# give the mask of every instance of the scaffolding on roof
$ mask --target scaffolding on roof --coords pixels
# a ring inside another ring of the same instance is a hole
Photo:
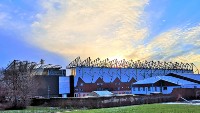
[[[31,72],[35,75],[41,75],[43,73],[44,69],[59,69],[63,68],[59,65],[55,65],[49,64],[45,65],[44,62],[44,60],[41,60],[40,63],[26,61],[14,60],[7,66],[6,70],[19,69],[21,69],[25,71],[25,70],[29,69],[30,70],[34,70]]]
[[[66,68],[71,69],[69,68],[82,67],[89,67],[106,68],[130,68],[141,69],[158,70],[178,70],[189,71],[193,71],[195,73],[199,73],[199,71],[197,67],[196,67],[194,63],[190,63],[176,62],[156,61],[144,61],[136,60],[138,61],[128,60],[124,60],[126,59],[121,60],[113,59],[115,60],[110,60],[107,58],[103,60],[100,60],[100,58],[98,58],[92,61],[90,57],[89,57],[82,61],[80,57],[78,57],[70,63]]]

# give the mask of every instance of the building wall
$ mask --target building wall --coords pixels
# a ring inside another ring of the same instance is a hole
[[[67,94],[71,93],[70,92],[70,79],[68,75],[68,77],[64,76],[60,76],[59,79],[59,94],[62,94],[62,97],[67,97]]]
[[[75,96],[78,97],[86,96],[85,93],[95,91],[100,91],[107,90],[114,93],[115,94],[130,94],[131,90],[131,84],[136,81],[133,79],[132,79],[128,82],[121,82],[117,77],[113,82],[107,83],[106,83],[102,80],[104,79],[98,78],[97,81],[94,83],[85,83],[80,77],[77,84],[77,86],[75,88]]]
[[[130,93],[131,91],[131,84],[139,80],[142,80],[149,77],[156,76],[160,76],[165,75],[169,73],[175,72],[176,73],[192,73],[192,71],[174,70],[151,69],[145,69],[125,68],[110,68],[90,67],[74,67],[76,68],[71,68],[71,75],[75,76],[74,77],[74,83],[75,93],[74,95],[81,97],[83,96],[81,95],[87,95],[83,93],[101,90],[106,90],[116,93],[114,94]],[[96,85],[99,84],[97,81],[100,77],[101,78],[103,82],[102,81],[102,85]],[[119,83],[121,85],[116,86],[117,82],[114,80],[119,79]],[[133,79],[134,79],[134,81],[130,81]],[[82,80],[80,83],[80,79]]]
[[[134,78],[136,81],[145,79],[146,78],[154,76],[160,76],[165,75],[169,73],[193,73],[192,71],[180,70],[176,70],[170,69],[172,70],[154,69],[145,69],[127,68],[109,68],[91,67],[76,67],[71,69],[71,74],[75,76],[74,82],[74,86],[76,87],[78,80],[79,76],[84,82],[89,83],[94,83],[99,77],[103,79],[103,81],[107,82],[111,82],[115,80],[118,77],[122,82],[126,82],[130,81],[131,78]]]
[[[88,95],[92,92],[76,92],[75,94],[74,92],[74,97],[83,97],[90,96]]]
[[[67,96],[72,97],[74,94],[74,86],[70,84],[73,83],[73,80],[70,79],[75,77],[71,76],[63,76],[51,75],[53,76],[45,75],[35,75],[34,78],[37,82],[36,85],[37,83],[37,91],[35,92],[35,96],[38,97],[42,97],[46,98],[51,97],[59,97],[63,96],[64,97],[69,97]]]
[[[132,87],[132,94],[149,94],[155,92],[161,92],[163,94],[170,94],[173,90],[175,88],[180,88],[180,86],[163,86],[161,87],[149,85],[149,87]]]
[[[172,93],[173,89],[176,88],[180,88],[180,86],[166,86],[167,88],[167,90],[164,90],[164,86],[162,92],[164,94],[168,94]]]
[[[35,96],[46,97],[44,98],[53,97],[58,97],[59,95],[59,76],[55,76],[39,75],[35,75],[34,78],[37,82],[37,88],[36,86],[37,91],[35,92]]]
[[[175,99],[178,100],[179,100],[180,96],[181,97],[188,99],[200,99],[200,88],[176,88],[172,91],[171,95],[178,98]]]

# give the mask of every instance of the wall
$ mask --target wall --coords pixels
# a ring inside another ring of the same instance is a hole
[[[117,77],[119,78],[121,82],[127,82],[131,80],[131,78],[134,78],[136,81],[145,79],[146,78],[154,76],[160,76],[165,75],[171,73],[183,73],[183,71],[181,70],[175,70],[171,69],[167,70],[159,69],[145,69],[127,68],[109,68],[91,67],[76,67],[71,70],[72,73],[70,74],[75,75],[74,84],[75,88],[77,86],[77,82],[79,77],[86,83],[94,83],[99,77],[103,79],[104,82],[109,83],[114,81]],[[190,71],[184,71],[184,73],[193,73]]]
[[[124,95],[126,96],[121,96],[103,97],[99,97],[81,98],[60,98],[42,99],[34,99],[32,105],[38,105],[55,107],[74,108],[101,108],[110,107],[125,106],[130,105],[147,104],[165,102],[175,101],[175,99],[177,99],[170,95],[146,95],[142,96]]]
[[[200,88],[176,88],[172,91],[171,95],[178,98],[177,99],[178,101],[180,97],[182,97],[188,99],[196,99],[196,98],[200,99]]]
[[[36,86],[37,91],[35,92],[35,96],[41,96],[47,98],[48,96],[51,97],[58,97],[59,95],[59,76],[55,76],[41,75],[35,75],[34,78],[37,82],[37,88]],[[49,92],[49,96],[48,93],[48,91]],[[49,88],[49,91],[48,90]]]
[[[137,87],[132,87],[131,91],[132,89],[132,94],[149,94],[153,92],[161,92],[160,91],[160,87],[156,87],[158,89],[155,91],[155,87],[149,87],[150,88],[150,90],[148,90],[148,87]],[[139,88],[141,89],[139,90],[138,88]],[[144,88],[144,89],[143,90],[143,88]]]
[[[66,94],[70,93],[70,80],[69,76],[59,76],[59,94]]]
[[[148,90],[148,87],[147,87],[132,87],[131,91],[132,89],[132,94],[149,94],[153,92],[161,92],[160,88],[161,88],[161,87],[157,87],[156,86],[154,87],[150,87],[149,86],[150,90]],[[178,88],[181,86],[162,86],[162,93],[163,94],[170,94],[173,90],[174,88]],[[167,87],[167,90],[164,90],[164,87]],[[155,90],[155,88],[156,87],[156,88],[158,90]],[[137,89],[140,88],[140,90]],[[143,88],[144,88],[146,89],[144,90]]]
[[[87,96],[92,92],[76,92],[78,93],[74,93],[74,97],[83,97]]]
[[[161,88],[163,88],[162,91],[163,94],[168,94],[172,93],[173,89],[176,88],[180,88],[180,86],[165,86],[167,87],[167,90],[164,90],[164,87]]]

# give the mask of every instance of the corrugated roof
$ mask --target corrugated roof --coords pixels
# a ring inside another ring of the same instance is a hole
[[[151,72],[144,69],[136,69],[129,68],[125,69],[117,68],[109,69],[111,68],[88,68],[76,67],[76,75],[74,79],[74,83],[75,87],[77,85],[78,77],[81,77],[85,83],[95,83],[96,81],[99,77],[103,79],[103,81],[107,83],[112,82],[118,77],[119,78],[121,82],[129,82],[133,77],[136,81],[138,80],[142,80],[146,77],[149,77]],[[153,70],[153,72],[159,73],[163,73],[162,70]],[[157,74],[153,74],[152,76],[157,76]],[[137,72],[135,71],[137,70]]]
[[[200,74],[186,73],[174,73],[174,74],[182,76],[188,78],[193,79],[199,81],[200,81]]]
[[[154,76],[156,77],[152,77],[142,80],[139,81],[134,83],[135,84],[152,84],[158,82],[160,80],[162,80],[172,83],[179,85],[194,84],[198,84],[193,82],[192,82],[177,78],[169,76]]]
[[[97,95],[102,96],[108,96],[114,94],[112,92],[106,91],[92,91],[95,92]]]

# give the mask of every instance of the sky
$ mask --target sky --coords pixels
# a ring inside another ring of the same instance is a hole
[[[103,59],[107,58],[114,59],[114,58],[121,59],[146,60],[182,62],[186,62],[193,63],[200,68],[200,13],[199,9],[200,4],[200,0],[0,0],[0,67],[6,67],[12,60],[25,60],[37,62],[41,59],[45,60],[47,64],[56,64],[60,65],[64,68],[74,59],[79,56],[83,59],[90,57],[94,59],[98,58]]]

